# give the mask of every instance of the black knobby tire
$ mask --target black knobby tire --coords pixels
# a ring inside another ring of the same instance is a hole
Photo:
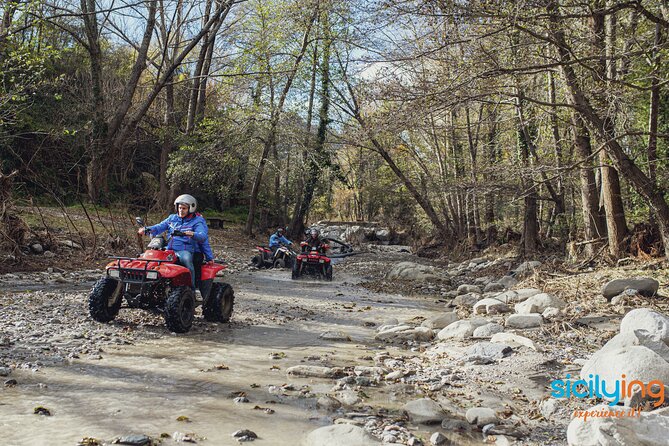
[[[292,265],[292,268],[291,279],[295,280],[299,279],[300,275],[300,270],[299,265],[297,261],[294,261]]]
[[[105,323],[114,319],[118,313],[122,302],[122,287],[120,282],[110,277],[103,277],[96,282],[88,298],[90,316],[96,321]]]
[[[281,269],[285,268],[285,261],[282,259],[276,259],[274,263],[274,268],[277,269]]]
[[[331,264],[327,264],[327,266],[325,266],[325,272],[324,276],[326,281],[332,281],[333,279],[333,269]]]
[[[234,303],[234,292],[231,286],[226,283],[213,283],[209,298],[203,306],[203,314],[206,321],[213,322],[228,322],[230,319],[233,311]]]
[[[171,331],[177,333],[184,333],[190,330],[194,318],[195,306],[195,299],[193,290],[187,286],[182,286],[171,289],[165,302],[164,315],[167,328]]]
[[[265,266],[263,255],[259,255],[254,257],[255,261],[255,266],[258,268],[264,268]]]

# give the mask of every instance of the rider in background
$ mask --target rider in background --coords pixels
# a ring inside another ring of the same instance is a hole
[[[194,254],[202,252],[207,261],[213,260],[213,253],[208,241],[208,229],[205,218],[196,212],[197,206],[197,201],[192,195],[184,194],[175,199],[174,204],[176,213],[169,216],[161,222],[152,226],[140,228],[138,234],[157,235],[169,230],[170,239],[168,249],[173,249],[179,260],[179,263],[190,270],[192,282],[192,288],[195,289],[195,270],[193,258]],[[184,236],[172,236],[174,231],[181,231]]]
[[[315,229],[311,229],[309,235],[305,241],[306,245],[302,245],[303,247],[302,252],[316,248],[319,252],[322,250],[323,244],[319,236],[319,230]]]
[[[272,253],[276,252],[276,251],[282,244],[287,245],[292,245],[292,241],[288,240],[284,235],[284,229],[280,227],[271,235],[269,239],[269,247],[272,251]]]

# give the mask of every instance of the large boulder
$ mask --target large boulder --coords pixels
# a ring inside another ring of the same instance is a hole
[[[644,383],[656,380],[669,384],[669,363],[655,352],[644,346],[634,346],[613,348],[594,354],[584,365],[580,373],[581,379],[590,380],[590,375],[594,376],[599,375],[600,382],[605,381],[612,387],[615,381],[620,381],[623,373],[628,383],[632,380],[638,380]]]
[[[636,289],[642,296],[651,297],[655,295],[659,288],[659,282],[653,278],[643,277],[638,278],[618,279],[613,280],[604,285],[602,289],[602,295],[609,300],[627,290]]]
[[[511,354],[513,350],[510,346],[499,343],[485,342],[480,342],[470,346],[466,351],[463,361],[468,362],[475,362],[483,364],[491,363],[503,358]]]
[[[457,289],[458,295],[462,295],[470,293],[481,294],[482,294],[482,292],[481,288],[477,285],[467,284],[462,284],[464,285],[460,285]]]
[[[669,347],[656,335],[654,335],[645,330],[636,330],[633,332],[626,332],[618,334],[609,340],[601,349],[594,353],[592,357],[606,353],[610,351],[626,347],[639,346],[643,346],[653,351],[663,358],[664,360],[669,362]]]
[[[562,309],[566,306],[566,303],[558,297],[547,293],[542,293],[531,296],[526,300],[515,305],[515,311],[520,314],[543,313],[547,308],[552,307]]]
[[[642,412],[637,416],[596,416],[620,411],[627,412],[629,408],[612,407],[602,404],[588,409],[583,413],[592,413],[594,416],[578,416],[572,419],[567,430],[567,442],[571,446],[669,446],[669,416],[664,415],[661,411]]]
[[[478,327],[474,330],[473,335],[474,338],[489,338],[495,335],[495,334],[503,332],[504,328],[500,325],[496,323],[488,323],[488,324]]]
[[[436,335],[439,340],[456,339],[462,340],[472,337],[475,329],[481,326],[488,324],[489,322],[484,319],[477,318],[473,319],[456,321],[443,329]]]
[[[438,270],[435,268],[412,262],[400,262],[391,268],[385,277],[388,279],[396,279],[415,280],[436,279],[440,278]]]
[[[368,433],[363,428],[348,424],[338,424],[319,428],[309,433],[304,439],[302,443],[303,446],[372,446],[381,445],[381,442]]]
[[[669,317],[647,308],[639,308],[631,311],[625,315],[621,322],[620,333],[626,333],[633,332],[637,330],[645,330],[664,342],[669,345]]]

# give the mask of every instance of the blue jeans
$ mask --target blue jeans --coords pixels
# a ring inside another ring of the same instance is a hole
[[[192,285],[192,289],[195,290],[195,269],[193,259],[193,253],[185,250],[180,251],[174,251],[177,256],[180,264],[185,267],[189,269],[191,275]]]

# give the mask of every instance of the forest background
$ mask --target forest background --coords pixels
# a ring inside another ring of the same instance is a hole
[[[668,73],[669,2],[662,0],[517,1],[171,0],[0,0],[0,238],[3,249],[18,252],[31,231],[16,215],[15,207],[74,206],[96,210],[115,207],[166,212],[175,196],[186,191],[198,197],[201,209],[244,224],[246,234],[286,224],[293,235],[301,234],[306,222],[322,219],[377,221],[426,244],[467,251],[513,241],[524,256],[546,251],[576,257],[665,256],[669,241],[669,206],[667,202],[669,115]]]

